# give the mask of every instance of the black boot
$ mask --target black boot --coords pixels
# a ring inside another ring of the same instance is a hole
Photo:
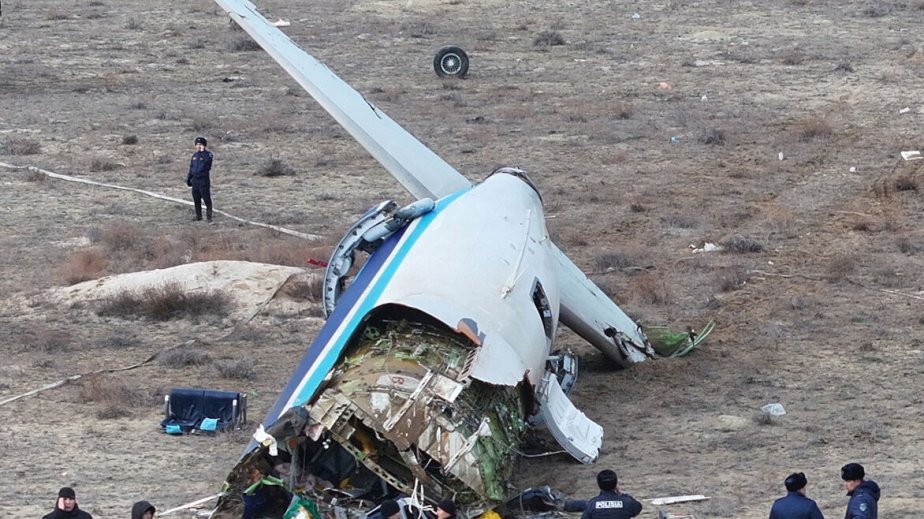
[[[206,214],[206,218],[208,222],[212,222],[213,217],[212,216],[212,212],[211,208],[207,208]]]

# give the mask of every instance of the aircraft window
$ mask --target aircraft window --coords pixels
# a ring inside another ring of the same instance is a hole
[[[537,280],[533,292],[533,301],[543,323],[545,334],[548,338],[552,338],[552,328],[553,322],[552,317],[552,311],[547,298],[541,284]]]

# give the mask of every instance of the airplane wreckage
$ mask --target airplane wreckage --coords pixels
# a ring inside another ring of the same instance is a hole
[[[509,486],[524,439],[532,428],[543,427],[577,460],[588,464],[597,458],[604,430],[574,407],[567,395],[577,376],[577,358],[551,349],[559,324],[566,325],[622,367],[651,358],[683,354],[693,349],[709,332],[676,334],[670,351],[656,349],[641,328],[628,317],[553,244],[546,229],[540,195],[522,169],[499,168],[476,186],[293,42],[245,0],[215,0],[223,9],[418,200],[403,208],[388,200],[365,213],[335,248],[325,274],[323,305],[327,320],[231,474],[212,517],[298,517],[357,519],[374,512],[385,499],[399,499],[407,518],[448,497],[457,503],[460,517],[473,517],[486,512],[512,516],[522,510],[505,509],[505,502],[523,497]],[[360,268],[351,276],[358,252],[366,257]]]

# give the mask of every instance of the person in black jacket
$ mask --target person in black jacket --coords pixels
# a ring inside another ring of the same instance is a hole
[[[156,508],[147,501],[138,501],[132,506],[131,519],[153,519],[156,511]]]
[[[204,200],[206,207],[206,218],[210,223],[212,220],[212,203],[210,195],[210,174],[213,158],[213,153],[207,150],[207,139],[200,136],[195,139],[194,144],[197,151],[193,155],[191,159],[187,179],[187,185],[192,188],[192,196],[195,208],[196,220],[201,222],[202,218],[201,204]]]
[[[608,469],[600,472],[597,476],[597,483],[601,491],[599,495],[587,501],[586,506],[581,519],[626,519],[637,516],[642,511],[642,504],[629,495],[624,493],[619,489],[617,474],[613,471]]]
[[[793,473],[785,479],[784,484],[788,492],[787,495],[776,500],[772,506],[770,513],[769,519],[824,519],[823,515],[817,505],[815,501],[805,496],[805,488],[807,484],[807,479],[803,473]]]
[[[56,501],[55,510],[41,518],[44,519],[92,519],[92,515],[78,508],[75,491],[69,487],[62,487],[59,491]]]
[[[842,467],[841,474],[847,494],[850,498],[844,519],[878,519],[878,501],[880,497],[880,488],[875,481],[865,479],[865,471],[863,466],[857,463],[848,463]]]

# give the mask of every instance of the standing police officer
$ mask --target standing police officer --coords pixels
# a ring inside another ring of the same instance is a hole
[[[850,498],[844,519],[878,519],[878,502],[881,493],[878,484],[874,481],[865,479],[865,468],[858,463],[848,463],[842,467],[841,474],[847,494]]]
[[[825,519],[815,501],[806,496],[807,479],[803,473],[793,473],[785,479],[784,484],[788,492],[786,496],[776,500],[772,506],[769,519]]]
[[[600,472],[597,476],[597,482],[601,491],[599,495],[587,501],[586,508],[583,513],[581,519],[626,519],[637,516],[642,511],[642,504],[629,495],[621,492],[617,485],[618,481],[617,474],[613,471],[608,469]]]
[[[201,222],[202,218],[201,204],[204,200],[206,207],[206,215],[207,221],[212,222],[212,203],[210,195],[210,171],[212,164],[213,154],[206,149],[207,145],[207,139],[200,136],[195,138],[194,144],[197,151],[192,155],[187,178],[187,185],[192,188],[192,196],[195,208],[196,220]]]

